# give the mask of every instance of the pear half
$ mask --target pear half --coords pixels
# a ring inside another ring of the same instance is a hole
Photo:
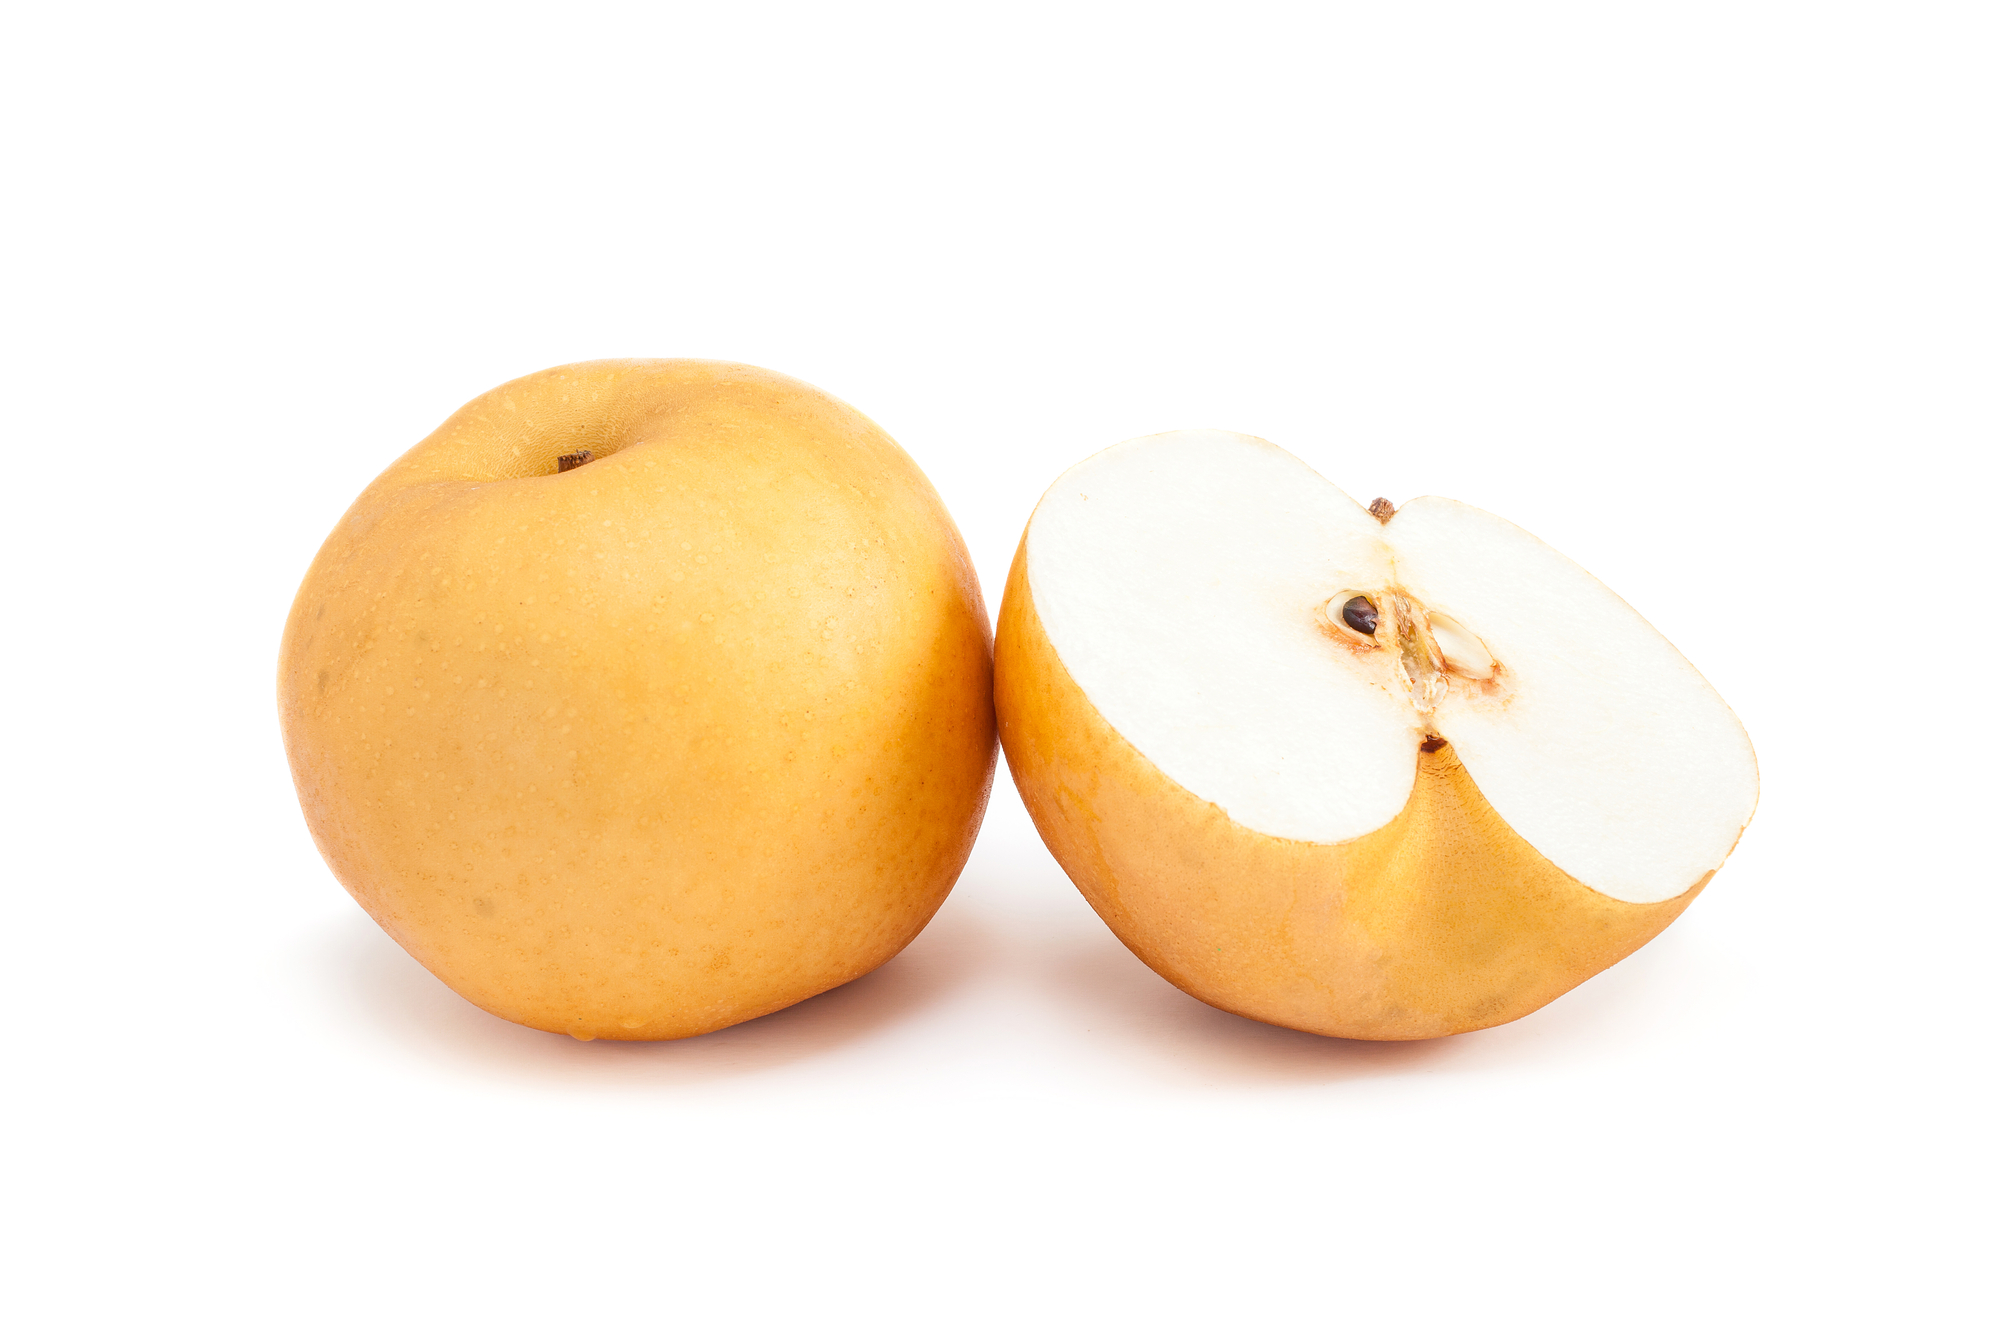
[[[1170,982],[1213,1006],[1267,1022],[1324,1034],[1373,1039],[1425,1038],[1492,1026],[1528,1014],[1636,949],[1673,921],[1720,866],[1752,815],[1759,787],[1748,735],[1717,693],[1662,635],[1586,571],[1511,523],[1449,499],[1364,508],[1287,452],[1250,436],[1196,430],[1131,440],[1085,460],[1050,488],[1028,523],[1004,593],[996,642],[996,699],[1001,739],[1018,789],[1050,851],[1121,941]]]

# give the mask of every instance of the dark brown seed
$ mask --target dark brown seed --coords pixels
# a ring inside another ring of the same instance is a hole
[[[559,473],[564,473],[592,461],[594,455],[587,449],[559,456],[557,460]]]
[[[1376,632],[1379,622],[1379,613],[1375,605],[1367,597],[1357,596],[1347,601],[1342,608],[1342,618],[1346,625],[1360,633],[1371,636]]]

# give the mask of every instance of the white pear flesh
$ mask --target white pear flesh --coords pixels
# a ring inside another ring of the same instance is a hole
[[[1485,1026],[1529,1012],[1644,943],[1682,909],[1732,849],[1757,802],[1756,764],[1746,733],[1721,698],[1665,638],[1590,574],[1516,526],[1469,506],[1427,496],[1382,521],[1281,448],[1247,436],[1200,430],[1131,440],[1084,461],[1052,486],[1031,519],[1003,602],[996,665],[1001,732],[1018,787],[1057,858],[1123,940],[1177,985],[1218,1006],[1295,1027],[1349,1036],[1421,1037]],[[1338,622],[1344,597],[1367,597],[1384,618],[1373,636]]]

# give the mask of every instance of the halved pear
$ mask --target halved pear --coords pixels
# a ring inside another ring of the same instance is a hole
[[[1484,1028],[1528,1014],[1644,944],[1681,913],[1732,850],[1758,800],[1756,763],[1746,732],[1718,694],[1660,633],[1587,572],[1512,523],[1438,497],[1364,508],[1276,445],[1243,435],[1197,430],[1131,440],[1092,457],[1059,478],[1030,518],[1004,593],[995,652],[1000,734],[1016,784],[1050,851],[1121,940],[1167,980],[1210,1005],[1275,1024],[1344,1037],[1409,1040]]]

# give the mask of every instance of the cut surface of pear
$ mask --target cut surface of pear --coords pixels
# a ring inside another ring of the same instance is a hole
[[[1427,1036],[1505,1021],[1540,1005],[1637,947],[1674,917],[1733,847],[1757,801],[1756,763],[1743,728],[1713,689],[1655,629],[1587,572],[1516,526],[1467,505],[1430,497],[1370,512],[1281,448],[1243,435],[1198,430],[1132,440],[1086,460],[1051,487],[1028,525],[1003,604],[996,664],[1001,733],[1018,786],[1052,850],[1114,930],[1158,971],[1212,1004],[1310,1030],[1361,1036]]]

